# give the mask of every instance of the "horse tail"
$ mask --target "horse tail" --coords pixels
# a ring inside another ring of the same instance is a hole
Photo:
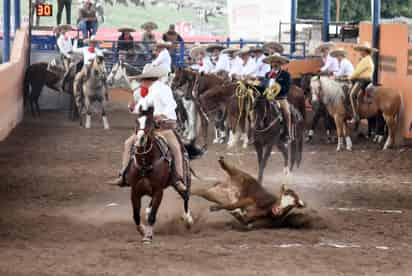
[[[31,88],[30,90],[31,84],[31,79],[30,74],[31,70],[29,69],[32,67],[28,67],[26,71],[24,76],[23,87],[23,104],[25,107],[28,103],[32,114],[34,115],[34,109],[33,102],[34,104],[33,96],[31,93]]]

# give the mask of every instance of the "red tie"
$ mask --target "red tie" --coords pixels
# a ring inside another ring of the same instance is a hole
[[[147,87],[143,86],[142,86],[140,90],[140,94],[142,98],[143,96],[143,98],[147,96],[149,92],[149,89]]]
[[[88,51],[91,53],[95,53],[95,48],[93,47],[88,47]]]
[[[269,78],[272,78],[270,79],[275,78],[277,77],[277,73],[273,71],[271,73],[270,71]]]
[[[201,60],[200,62],[199,60],[198,65],[202,67],[203,66],[203,62]]]

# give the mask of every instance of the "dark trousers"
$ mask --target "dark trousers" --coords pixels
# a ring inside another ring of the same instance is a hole
[[[72,0],[58,0],[58,4],[57,21],[57,25],[60,25],[61,23],[63,10],[66,9],[66,24],[71,24],[71,6]]]

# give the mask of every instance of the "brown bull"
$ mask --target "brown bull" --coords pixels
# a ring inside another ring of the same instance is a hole
[[[280,197],[278,197],[270,193],[254,178],[248,174],[235,168],[224,161],[223,157],[220,157],[219,162],[222,169],[228,174],[228,178],[223,181],[219,181],[209,188],[200,188],[192,190],[192,195],[198,196],[217,204],[210,207],[210,211],[228,210],[241,224],[249,227],[262,226],[281,226],[285,219],[295,207],[302,208],[306,205],[293,190],[287,189],[282,185]]]

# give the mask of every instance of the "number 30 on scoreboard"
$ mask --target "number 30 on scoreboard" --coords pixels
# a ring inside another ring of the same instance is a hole
[[[37,4],[36,9],[36,15],[41,17],[44,16],[53,16],[53,8],[52,4],[47,4],[48,3],[44,4]]]

